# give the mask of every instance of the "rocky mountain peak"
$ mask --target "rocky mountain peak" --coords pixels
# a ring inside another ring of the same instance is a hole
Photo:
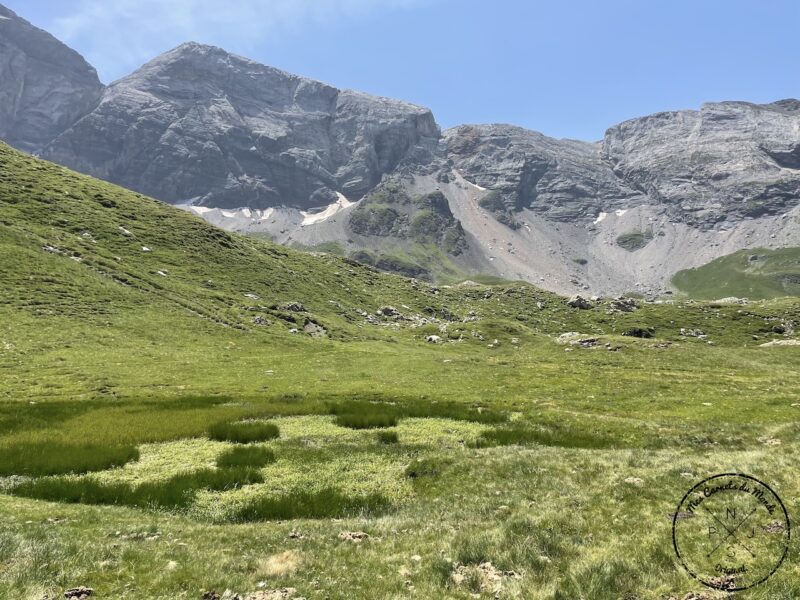
[[[779,100],[767,105],[789,113],[800,113],[800,100],[791,98]]]
[[[35,152],[95,106],[103,89],[96,72],[80,55],[46,32],[35,27],[0,4],[0,137],[13,145],[28,151]]]
[[[47,158],[172,203],[192,203],[205,206],[264,209],[277,206],[312,208],[336,202],[339,193],[356,200],[374,188],[384,176],[412,157],[429,156],[441,135],[430,111],[410,104],[339,89],[326,84],[291,74],[204,44],[186,43],[150,61],[140,69],[110,86],[98,107],[54,140],[43,153]]]

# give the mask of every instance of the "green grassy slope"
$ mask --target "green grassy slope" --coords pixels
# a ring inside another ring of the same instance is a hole
[[[569,309],[564,299],[524,284],[429,286],[331,256],[307,254],[220,231],[177,209],[24,155],[0,145],[0,511],[0,597],[58,597],[68,588],[86,584],[108,598],[201,598],[203,590],[249,592],[290,586],[307,598],[503,597],[532,599],[631,598],[661,600],[701,591],[672,559],[669,514],[691,484],[714,471],[746,471],[771,482],[792,512],[800,508],[800,480],[795,474],[800,353],[793,347],[758,347],[771,340],[791,341],[800,318],[800,301],[788,298],[740,306],[697,302],[643,304],[633,313],[619,312],[606,300],[591,310]],[[785,599],[800,597],[800,572],[794,548],[785,568],[746,598]],[[521,577],[482,581],[478,565],[486,560]],[[555,337],[573,330],[598,341],[590,347],[556,343]],[[360,545],[338,538],[342,531],[366,531],[371,537]],[[622,335],[635,328],[655,330],[651,340]],[[311,337],[303,327],[324,326],[327,337]],[[389,304],[402,316],[375,315]],[[442,343],[425,343],[426,335],[438,335]]]
[[[762,249],[753,249],[743,250],[717,259],[700,267],[679,272],[673,277],[673,284],[682,292],[693,298],[707,300],[731,296],[753,299],[765,299],[789,296],[800,296],[800,248],[785,248],[776,250]]]

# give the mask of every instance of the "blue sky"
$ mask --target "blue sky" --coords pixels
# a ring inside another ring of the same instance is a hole
[[[705,101],[734,99],[761,102],[800,96],[800,3],[795,0],[575,0],[571,1],[513,0],[0,0],[25,18],[56,35],[84,55],[107,83],[128,73],[157,54],[189,40],[213,44],[271,65],[335,85],[402,99],[430,107],[443,128],[463,123],[508,122],[537,130],[553,136],[592,140],[601,138],[606,127],[626,119],[658,111],[697,107]]]

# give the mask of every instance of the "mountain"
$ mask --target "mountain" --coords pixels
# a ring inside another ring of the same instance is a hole
[[[130,75],[103,89],[90,67],[72,51],[15,17],[3,21],[15,48],[53,48],[39,60],[26,62],[12,73],[74,93],[38,93],[52,108],[26,100],[33,108],[20,112],[9,96],[1,102],[3,136],[9,143],[75,169],[185,208],[219,227],[268,238],[285,245],[342,254],[388,270],[427,279],[456,280],[484,275],[525,280],[556,292],[611,294],[633,292],[656,296],[673,291],[672,275],[748,247],[800,247],[800,101],[790,99],[763,105],[740,102],[707,103],[699,109],[660,113],[613,125],[600,142],[562,140],[510,125],[465,125],[441,132],[430,110],[407,103],[344,90],[274,69],[214,47],[189,42],[158,57]]]
[[[97,105],[103,89],[95,70],[78,54],[46,32],[36,28],[0,4],[0,137],[9,143],[30,152],[37,151]]]
[[[319,82],[291,75],[209,46],[189,42],[153,60],[139,70],[108,87],[97,107],[50,143],[43,154],[47,158],[172,203],[192,202],[200,206],[261,209],[284,205],[301,209],[334,203],[340,194],[359,199],[412,155],[419,161],[429,160],[440,133],[430,111],[402,102],[337,89]]]
[[[334,599],[510,597],[532,599],[701,597],[697,585],[664,555],[673,520],[664,515],[694,481],[747,460],[780,484],[783,497],[796,498],[800,485],[786,464],[797,452],[798,330],[800,301],[651,303],[632,299],[598,301],[588,310],[526,283],[434,285],[385,273],[342,257],[301,252],[219,229],[186,211],[0,145],[0,515],[4,520],[0,597],[23,598],[324,598]],[[443,194],[413,195],[386,182],[369,197],[360,229],[412,236],[440,229],[459,249],[457,227],[445,218]],[[797,574],[786,567],[763,584],[760,600],[797,597]],[[580,501],[578,513],[565,511],[565,493]],[[645,536],[631,523],[650,523],[655,533]],[[412,208],[427,218],[405,224]],[[619,557],[621,547],[643,558]]]

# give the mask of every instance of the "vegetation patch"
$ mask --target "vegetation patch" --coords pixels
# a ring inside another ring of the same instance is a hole
[[[56,442],[48,443],[38,443],[33,442],[11,444],[0,447],[0,476],[16,475],[39,476],[67,474],[79,474],[118,467],[139,459],[139,452],[135,446],[129,445],[73,444]]]
[[[362,496],[347,496],[335,489],[330,488],[315,492],[297,491],[278,496],[268,496],[253,499],[237,509],[229,518],[235,522],[299,519],[303,518],[308,519],[357,517],[372,517],[387,513],[391,508],[391,504],[384,496],[377,494]]]
[[[264,447],[254,446],[242,446],[232,448],[221,454],[217,459],[216,463],[218,468],[225,469],[244,467],[250,467],[257,468],[262,467],[275,461],[275,454],[269,449]]]
[[[488,193],[478,201],[479,206],[489,212],[501,223],[512,229],[518,229],[521,225],[514,215],[513,210],[513,202],[508,201],[501,192],[495,190]]]
[[[221,422],[213,425],[209,428],[208,433],[209,438],[219,441],[225,441],[242,444],[267,441],[273,439],[278,438],[280,434],[279,428],[274,423],[262,422]]]
[[[135,486],[128,483],[109,483],[96,481],[90,477],[79,478],[69,477],[47,477],[23,483],[12,488],[11,493],[15,495],[56,502],[94,504],[124,505],[142,508],[168,508],[173,509],[184,508],[191,504],[197,491],[202,489],[217,491],[229,490],[240,486],[263,482],[263,478],[257,470],[237,468],[235,469],[206,469],[184,474],[179,474],[165,481],[145,483]]]
[[[624,233],[617,237],[616,242],[618,246],[630,252],[638,250],[644,247],[653,239],[653,235],[652,231],[641,231],[635,230]]]
[[[379,269],[396,273],[409,277],[424,278],[429,277],[430,273],[429,270],[410,259],[402,256],[382,254],[375,261],[374,266]]]
[[[507,415],[499,411],[455,402],[441,402],[413,399],[404,400],[394,403],[384,402],[354,401],[343,401],[330,405],[330,413],[336,415],[380,414],[393,416],[397,418],[436,418],[490,424],[501,423],[507,420]]]
[[[416,459],[405,468],[405,476],[412,479],[429,478],[440,476],[444,469],[452,463],[452,461],[444,458],[426,457],[427,458]]]
[[[337,414],[335,420],[336,424],[342,427],[347,427],[353,429],[366,429],[395,427],[398,422],[398,416],[378,411],[373,412],[353,413]]]
[[[673,278],[672,283],[682,292],[692,298],[710,300],[726,297],[743,297],[751,300],[776,298],[784,296],[800,296],[800,248],[792,247],[772,250],[766,249],[753,249],[743,250],[714,260],[702,266],[678,272]]]
[[[600,436],[587,432],[563,428],[557,429],[498,428],[486,431],[482,433],[475,445],[479,448],[498,446],[521,445],[537,444],[547,446],[593,449],[603,449],[619,447],[619,441],[614,439]]]
[[[376,436],[379,443],[388,445],[393,444],[399,443],[399,439],[398,435],[396,431],[379,431]]]

